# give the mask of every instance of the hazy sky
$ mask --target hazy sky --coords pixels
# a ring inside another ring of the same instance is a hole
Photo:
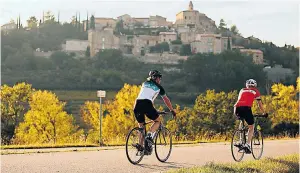
[[[194,9],[198,10],[200,13],[204,13],[218,24],[222,17],[230,27],[234,23],[245,38],[252,35],[263,40],[271,41],[280,46],[287,44],[291,44],[296,46],[300,46],[299,24],[300,12],[299,13],[300,5],[299,1],[295,0],[274,1],[270,0],[259,1],[255,0],[249,1],[229,1],[217,0],[201,1],[193,1]],[[25,25],[27,19],[31,16],[42,17],[42,12],[48,10],[52,11],[56,16],[60,10],[60,21],[70,21],[71,17],[76,14],[76,11],[81,13],[81,19],[85,20],[87,11],[94,13],[96,17],[111,17],[115,18],[123,14],[128,14],[134,17],[147,17],[150,15],[160,15],[165,17],[170,21],[175,21],[176,13],[188,8],[189,1],[183,0],[176,0],[172,1],[168,0],[160,1],[156,0],[151,1],[133,0],[130,1],[122,0],[113,1],[93,0],[27,0],[0,0],[0,21],[1,25],[10,21],[10,19],[16,19],[20,12],[22,24]]]

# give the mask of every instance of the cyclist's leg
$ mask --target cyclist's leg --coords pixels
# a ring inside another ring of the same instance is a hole
[[[150,132],[153,133],[158,130],[161,120],[159,116],[158,118],[154,120],[154,122],[150,128]]]
[[[250,145],[254,131],[254,116],[253,116],[251,108],[250,108],[246,110],[245,113],[245,121],[247,122],[248,126],[248,138],[247,143]]]
[[[143,109],[144,111],[144,106],[143,101],[138,100],[136,103],[134,110],[134,114],[136,119],[138,122],[139,129],[140,128],[145,128],[144,123],[145,125],[145,115]],[[139,143],[142,147],[143,145],[143,141],[144,141],[142,133],[144,132],[142,131],[140,131],[139,136]]]
[[[236,107],[236,117],[240,120],[244,119],[243,118],[243,117],[242,114],[243,116],[242,108],[240,107]],[[241,145],[243,142],[243,136],[242,135],[244,134],[240,133],[239,134],[239,141]],[[242,129],[242,121],[240,121],[239,125],[239,129]]]
[[[247,143],[250,145],[253,135],[254,131],[254,125],[248,125],[248,138]]]
[[[142,130],[139,134],[139,145],[143,146],[144,139],[142,133],[143,133]],[[144,123],[138,123],[139,127],[139,128],[143,128],[144,129],[145,128]]]
[[[146,116],[154,122],[150,128],[150,130],[149,130],[152,134],[159,128],[160,122],[161,121],[159,115],[157,111],[153,106],[151,103],[151,107],[147,110],[146,115]]]

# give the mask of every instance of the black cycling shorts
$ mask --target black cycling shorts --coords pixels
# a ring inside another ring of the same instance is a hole
[[[253,125],[254,123],[254,117],[252,113],[251,107],[241,106],[242,107],[237,107],[236,110],[236,115],[242,118],[246,121],[248,125]]]
[[[153,120],[156,120],[159,116],[158,112],[157,111],[153,106],[153,102],[147,99],[142,99],[144,100],[137,100],[136,103],[134,110],[135,117],[139,124],[140,123],[145,123],[145,114],[149,119]]]

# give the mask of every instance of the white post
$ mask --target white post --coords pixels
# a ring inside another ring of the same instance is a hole
[[[99,123],[100,121],[99,125],[100,127],[99,130],[100,128],[99,135],[100,133],[99,138],[99,144],[101,147],[102,141],[102,98],[100,97],[99,103],[100,102],[99,117]]]
[[[97,92],[97,97],[99,97],[100,108],[99,111],[99,145],[102,146],[102,98],[104,98],[106,94],[106,92],[101,90],[100,90],[98,91]]]
[[[105,48],[104,41],[105,43],[105,38],[103,36],[102,41],[102,50],[106,49]]]

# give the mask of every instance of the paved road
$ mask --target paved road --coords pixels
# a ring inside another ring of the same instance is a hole
[[[95,151],[75,152],[38,153],[30,154],[24,154],[2,155],[1,158],[1,168],[3,173],[22,173],[20,172],[29,173],[55,173],[59,172],[64,173],[103,173],[115,173],[122,172],[120,173],[160,172],[172,169],[202,165],[209,162],[234,162],[231,156],[230,145],[222,143],[224,144],[202,144],[191,146],[182,146],[173,148],[172,154],[167,163],[161,163],[156,159],[155,155],[145,156],[140,165],[133,165],[129,163],[126,157],[124,149],[108,150]],[[299,140],[282,140],[280,141],[269,141],[265,142],[264,154],[263,157],[271,157],[295,153],[299,152]],[[246,155],[243,160],[253,160],[252,155]]]

